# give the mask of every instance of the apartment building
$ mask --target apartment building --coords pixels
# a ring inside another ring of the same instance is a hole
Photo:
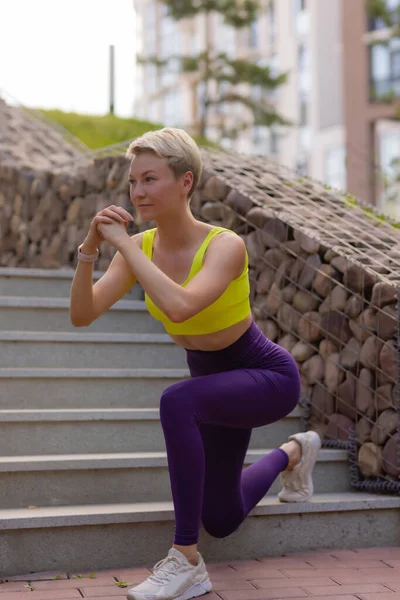
[[[234,142],[219,137],[218,119],[222,115],[233,120],[243,113],[243,107],[227,105],[211,116],[206,136],[241,152],[261,154],[340,189],[346,188],[367,202],[381,202],[382,190],[371,183],[371,159],[368,155],[367,137],[379,156],[392,156],[397,142],[393,121],[384,120],[393,113],[394,101],[388,106],[370,98],[370,82],[381,76],[387,66],[377,50],[369,48],[368,27],[382,33],[378,23],[368,21],[365,0],[263,0],[258,20],[249,27],[238,31],[225,24],[221,15],[213,15],[208,18],[204,15],[178,22],[169,17],[165,5],[157,0],[135,0],[138,36],[138,54],[142,56],[156,56],[161,59],[173,56],[196,54],[205,48],[207,38],[216,50],[224,51],[232,57],[252,59],[261,65],[268,65],[275,74],[289,73],[287,82],[269,95],[269,99],[283,116],[293,123],[291,127],[278,126],[270,128],[250,125]],[[135,112],[140,117],[173,126],[181,126],[197,134],[201,117],[201,98],[204,91],[196,73],[181,74],[177,63],[166,70],[149,63],[139,66]],[[398,60],[394,49],[390,59],[393,68],[385,85],[379,80],[380,89],[391,82],[398,97]],[[376,116],[374,137],[370,134],[366,123],[371,123],[370,113]],[[386,0],[395,6],[400,0]],[[257,94],[260,90],[254,89],[250,93]]]
[[[393,37],[392,32],[382,20],[377,18],[368,18],[365,8],[365,0],[344,1],[342,17],[343,23],[343,72],[347,163],[347,187],[356,196],[389,212],[400,218],[400,188],[391,182],[396,176],[394,161],[400,159],[400,37]],[[400,0],[386,0],[386,6],[400,27]],[[396,170],[400,174],[400,164]]]

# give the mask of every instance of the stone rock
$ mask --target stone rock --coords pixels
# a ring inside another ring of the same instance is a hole
[[[343,313],[336,311],[331,311],[322,315],[321,324],[322,336],[333,341],[333,343],[339,344],[340,343],[347,343],[352,336],[349,326],[347,317]]]
[[[324,376],[326,388],[332,393],[336,393],[340,384],[341,384],[344,378],[345,374],[344,370],[341,367],[339,361],[339,353],[333,353],[325,360],[325,376]]]
[[[319,296],[326,298],[331,291],[335,285],[335,281],[339,280],[339,273],[329,264],[322,264],[318,270],[315,275],[314,279],[312,283],[312,287]]]
[[[298,333],[302,339],[308,342],[315,342],[322,338],[321,327],[321,316],[316,312],[311,311],[304,314],[299,318],[298,327]]]
[[[289,277],[294,261],[293,259],[287,259],[280,264],[276,272],[275,278],[275,282],[281,289],[290,283]]]
[[[320,247],[320,243],[316,240],[304,233],[298,230],[294,230],[294,236],[295,240],[299,242],[301,249],[310,254],[314,254],[318,252]]]
[[[390,383],[380,386],[375,390],[374,403],[374,407],[377,413],[378,414],[390,408],[394,408],[393,394],[393,387]],[[399,418],[399,427],[400,425],[400,416]]]
[[[363,416],[356,424],[355,428],[357,439],[361,445],[366,442],[370,442],[371,438],[372,425],[368,419]]]
[[[282,251],[283,250],[287,252],[289,256],[293,258],[298,256],[301,252],[301,248],[299,242],[295,240],[288,240],[290,241],[283,242],[280,247]]]
[[[288,333],[281,337],[278,341],[278,345],[279,345],[284,348],[288,351],[290,352],[297,342],[297,340],[292,334]]]
[[[233,202],[236,201],[239,205],[239,199],[242,195],[237,192],[234,192],[234,190],[229,191],[229,187],[217,176],[212,176],[206,182],[202,191],[202,194],[205,199],[212,201],[222,201],[226,200],[226,203],[233,208],[235,208],[239,213],[238,207],[233,206]],[[247,205],[247,210],[240,214],[245,214],[249,210],[252,205],[252,201],[250,199]],[[235,193],[231,196],[232,191]]]
[[[397,479],[400,478],[400,431],[399,431],[388,439],[384,447],[382,454],[382,466],[384,471],[390,476]]]
[[[329,417],[328,421],[328,425],[326,430],[325,437],[328,439],[347,441],[349,440],[351,430],[354,429],[354,422],[350,419],[344,415],[335,413]]]
[[[281,330],[286,333],[298,333],[298,329],[299,325],[300,317],[299,313],[296,312],[290,304],[283,303],[279,309],[277,317]]]
[[[378,418],[373,427],[371,434],[371,440],[375,443],[381,445],[385,444],[389,436],[395,432],[399,424],[399,420],[398,415],[395,410],[389,409],[381,413]]]
[[[367,368],[375,369],[379,366],[379,361],[380,353],[382,349],[382,342],[378,340],[375,336],[371,336],[363,343],[360,354],[360,361],[363,366]]]
[[[379,365],[384,375],[388,377],[392,382],[396,382],[398,369],[398,352],[395,347],[395,344],[393,340],[388,340],[382,347],[382,343],[377,344],[377,349],[380,348],[379,361]]]
[[[311,293],[307,291],[299,290],[294,296],[292,301],[293,307],[301,313],[304,314],[304,313],[314,311],[318,306],[319,300],[316,296]]]
[[[297,291],[297,287],[293,284],[289,284],[284,287],[282,291],[282,296],[283,302],[291,304],[295,295]]]
[[[267,266],[274,267],[276,269],[284,262],[287,260],[287,257],[284,252],[283,252],[277,248],[273,248],[266,251],[263,256],[263,260]]]
[[[341,286],[336,286],[328,295],[319,307],[319,311],[321,314],[325,314],[331,311],[343,311],[346,305],[347,299],[347,293],[346,289]]]
[[[356,381],[356,407],[358,412],[370,418],[375,414],[374,403],[374,374],[368,369],[363,369],[361,370],[357,380]]]
[[[376,282],[376,276],[363,269],[357,265],[350,265],[344,274],[344,283],[351,291],[363,294],[372,288]]]
[[[259,294],[255,299],[252,304],[252,309],[253,317],[257,320],[265,320],[268,316],[266,308],[267,295]]]
[[[256,285],[256,294],[267,294],[271,288],[275,278],[276,272],[274,268],[265,266],[260,273]]]
[[[249,261],[249,265],[256,266],[264,249],[260,243],[257,236],[257,232],[254,231],[247,235],[245,242]]]
[[[351,370],[355,369],[359,362],[361,349],[361,344],[357,339],[353,337],[349,341],[344,348],[340,351],[340,361],[344,368]]]
[[[291,351],[292,356],[298,363],[302,363],[307,360],[316,353],[316,349],[313,346],[302,341],[298,341],[294,346]]]
[[[360,470],[363,476],[367,478],[371,477],[375,477],[379,476],[382,472],[382,451],[380,447],[375,444],[371,442],[367,442],[362,445],[359,450],[358,455],[358,461]]]
[[[247,212],[246,217],[247,221],[252,224],[261,229],[272,216],[273,218],[273,213],[269,210],[265,208],[254,206]]]
[[[223,219],[225,215],[224,205],[219,203],[213,202],[208,201],[201,207],[200,212],[201,217],[206,221],[211,222],[219,221]]]
[[[338,256],[331,259],[330,264],[338,271],[342,274],[346,272],[349,263],[347,258],[339,256]]]
[[[362,314],[355,319],[349,321],[349,325],[350,329],[354,336],[359,342],[364,343],[372,334],[372,332],[366,329]]]
[[[398,318],[396,306],[392,305],[388,305],[381,308],[383,309],[377,312],[376,318],[377,324],[376,328],[378,336],[383,340],[388,340],[396,336],[397,330],[397,318]]]
[[[278,337],[279,333],[279,329],[278,325],[272,320],[268,319],[266,320],[262,320],[255,322],[267,338],[274,342],[275,342]]]
[[[344,382],[340,384],[337,391],[336,406],[336,410],[337,412],[346,416],[353,421],[355,421],[357,416],[356,403],[356,379],[350,374],[348,374]]]
[[[323,339],[320,343],[319,348],[319,352],[323,359],[327,360],[330,355],[336,352],[337,352],[337,346],[330,341],[325,339]]]
[[[277,218],[270,218],[264,225],[260,231],[264,244],[270,248],[278,248],[280,244],[288,240],[288,226],[279,219]],[[287,258],[286,254],[284,258]]]
[[[361,297],[356,295],[352,295],[348,300],[345,307],[344,311],[346,315],[348,315],[351,319],[355,319],[360,315],[363,310],[364,306],[364,299]]]
[[[374,285],[372,293],[371,304],[376,307],[380,308],[386,305],[392,304],[396,303],[397,299],[396,288],[388,283],[382,282],[378,282]]]
[[[311,400],[311,415],[317,418],[321,422],[325,424],[328,423],[329,417],[334,413],[335,407],[334,397],[324,386],[320,385],[315,385],[312,387]]]
[[[271,316],[276,316],[280,307],[282,304],[282,292],[275,283],[271,287],[267,297],[266,307],[268,312]]]
[[[304,362],[301,367],[301,372],[303,379],[308,385],[312,385],[323,380],[325,368],[325,365],[322,357],[317,354],[313,356]]]
[[[321,267],[321,260],[318,254],[311,254],[306,260],[303,268],[299,277],[298,283],[301,288],[306,289],[310,288],[315,276],[316,271]]]
[[[67,223],[70,224],[74,223],[77,221],[82,209],[83,198],[75,198],[71,203],[68,208],[67,213]]]

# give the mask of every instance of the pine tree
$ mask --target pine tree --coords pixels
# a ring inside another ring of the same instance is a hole
[[[226,52],[217,52],[212,45],[210,28],[212,12],[222,14],[225,23],[238,30],[251,25],[257,19],[260,9],[259,0],[160,0],[168,9],[168,15],[177,21],[187,18],[193,18],[200,14],[205,14],[206,29],[204,51],[194,56],[172,56],[163,61],[150,56],[142,62],[152,62],[163,68],[168,68],[168,63],[172,60],[179,61],[181,71],[198,74],[198,83],[202,84],[203,94],[200,103],[200,118],[198,135],[205,136],[212,106],[220,116],[219,131],[221,137],[235,139],[242,130],[252,124],[270,127],[275,124],[290,125],[289,121],[279,114],[268,98],[268,94],[287,81],[287,73],[275,76],[271,69],[242,59],[231,59]],[[221,113],[222,105],[239,104],[247,108],[253,118],[253,124],[246,114],[240,122],[237,118],[233,126]],[[243,90],[243,84],[247,84],[247,92]],[[251,91],[257,91],[257,96]]]

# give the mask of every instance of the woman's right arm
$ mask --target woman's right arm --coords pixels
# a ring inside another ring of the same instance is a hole
[[[70,295],[70,317],[72,324],[76,327],[88,326],[125,295],[136,282],[136,278],[121,254],[117,252],[104,275],[93,286],[93,263],[78,261],[72,284]],[[114,219],[122,221],[133,220],[130,214],[122,208],[113,206],[100,212],[93,220],[88,234],[81,249],[82,254],[95,254],[102,240],[97,230],[97,224],[102,222],[109,223]],[[132,236],[141,248],[142,233]]]

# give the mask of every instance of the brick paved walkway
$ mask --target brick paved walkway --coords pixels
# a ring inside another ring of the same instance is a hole
[[[331,550],[291,554],[278,558],[260,558],[256,560],[236,561],[207,565],[213,585],[213,591],[204,598],[208,600],[267,600],[312,598],[312,600],[400,600],[400,548],[380,548],[376,549]],[[129,587],[142,581],[150,572],[144,568],[100,571],[90,578],[88,573],[77,574],[55,573],[40,573],[10,578],[0,584],[0,600],[64,600],[86,598],[98,598],[104,600],[126,597],[126,583]],[[119,581],[124,587],[118,586]]]

